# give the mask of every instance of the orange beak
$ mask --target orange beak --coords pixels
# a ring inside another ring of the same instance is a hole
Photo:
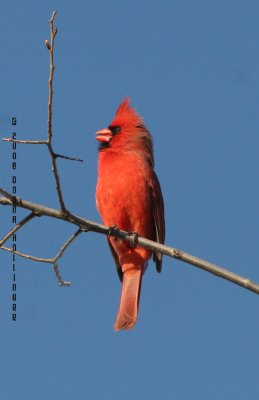
[[[112,133],[110,129],[106,128],[101,130],[100,130],[96,132],[96,140],[100,141],[101,142],[108,142],[110,141],[112,137]]]

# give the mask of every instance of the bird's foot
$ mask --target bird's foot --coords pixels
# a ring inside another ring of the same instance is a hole
[[[118,230],[118,226],[115,224],[116,225],[111,225],[108,230],[108,238],[110,238],[110,237],[114,232],[117,228]]]
[[[128,232],[128,233],[130,236],[130,242],[129,240],[130,245],[132,248],[136,248],[136,247],[138,244],[138,236],[139,236],[138,232]]]

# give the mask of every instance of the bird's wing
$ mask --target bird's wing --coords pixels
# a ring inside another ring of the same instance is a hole
[[[153,174],[150,185],[151,204],[152,204],[153,217],[155,229],[156,241],[163,244],[165,239],[165,231],[164,208],[164,203],[160,183],[154,171]],[[158,272],[161,272],[162,266],[162,254],[154,251],[153,255],[153,259],[156,264],[156,268]]]

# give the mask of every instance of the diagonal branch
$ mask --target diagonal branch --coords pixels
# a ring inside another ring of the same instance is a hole
[[[33,212],[32,212],[22,220],[10,231],[6,234],[2,240],[0,240],[0,247],[16,232],[23,226],[35,217],[37,214]]]
[[[83,162],[83,160],[79,158],[75,157],[64,156],[64,155],[59,154],[55,153],[55,158],[60,158],[68,160],[76,161],[81,162]]]
[[[1,193],[12,202],[13,200],[13,196],[6,191],[5,189],[1,188],[0,189],[0,193]]]
[[[184,251],[171,247],[137,236],[134,241],[140,246],[150,250],[153,252],[155,251],[174,258],[204,270],[253,292],[259,295],[259,284],[250,280],[250,279],[234,273],[217,265],[192,255]],[[116,237],[129,242],[132,242],[132,234],[115,228],[111,229],[103,225],[85,219],[71,213],[65,214],[61,211],[43,206],[44,205],[36,204],[16,197],[16,206],[28,209],[40,215],[59,219],[78,226],[82,230],[96,232],[108,236],[108,235]],[[0,198],[0,204],[10,206],[12,205],[12,201],[7,198]]]
[[[83,232],[80,227],[65,243],[61,248],[57,255],[52,259],[53,264],[54,264],[58,261],[57,260],[61,258],[64,252],[71,243],[75,240],[77,236]]]

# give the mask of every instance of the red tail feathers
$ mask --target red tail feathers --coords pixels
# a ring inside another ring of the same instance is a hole
[[[116,320],[114,327],[115,331],[120,330],[129,329],[134,327],[137,321],[138,313],[139,301],[141,286],[142,274],[143,272],[141,267],[136,268],[136,266],[132,266],[123,273],[123,278],[121,296],[119,308]]]

